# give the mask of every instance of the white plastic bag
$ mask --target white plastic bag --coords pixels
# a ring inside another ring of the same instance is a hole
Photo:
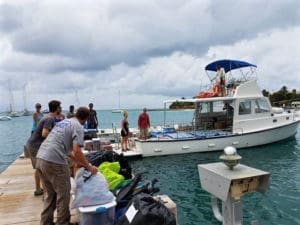
[[[105,204],[113,201],[114,199],[114,195],[109,191],[107,182],[102,174],[98,172],[97,174],[93,175],[88,171],[83,168],[82,168],[77,172],[75,180],[76,184],[75,198],[72,203],[71,208],[75,208],[88,206],[99,205]]]

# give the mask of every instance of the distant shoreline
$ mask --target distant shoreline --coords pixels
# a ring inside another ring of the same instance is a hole
[[[147,111],[192,111],[195,109],[169,109],[159,108],[161,109],[158,108],[156,109],[147,109]]]
[[[147,108],[147,111],[151,112],[152,111],[192,111],[195,109],[172,109],[156,108]],[[142,111],[142,109],[125,109],[123,110],[130,111]],[[119,112],[119,110],[115,109],[110,110],[113,112],[116,112],[116,114],[118,110]],[[122,111],[121,109],[120,112],[122,112]]]

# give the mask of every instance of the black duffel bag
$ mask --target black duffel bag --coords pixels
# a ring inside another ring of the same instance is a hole
[[[125,213],[115,225],[176,225],[176,221],[175,216],[163,203],[159,201],[154,199],[151,195],[143,193],[133,196],[132,202],[128,206]]]
[[[132,177],[132,170],[128,162],[124,156],[123,154],[119,154],[112,151],[97,151],[95,152],[87,153],[86,158],[90,164],[91,163],[94,166],[99,167],[100,164],[104,162],[119,162],[121,168],[119,174],[123,175],[125,179],[131,179]]]

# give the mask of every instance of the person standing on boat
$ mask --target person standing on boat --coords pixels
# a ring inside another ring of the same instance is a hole
[[[36,129],[34,131],[28,140],[26,144],[26,148],[28,149],[29,155],[31,159],[32,165],[35,170],[36,166],[36,156],[40,146],[55,125],[55,123],[54,119],[57,114],[57,112],[59,109],[61,103],[57,100],[53,100],[48,103],[49,109],[49,113],[42,118],[37,125]],[[36,196],[43,195],[43,191],[41,187],[40,177],[39,176],[36,170],[34,175],[35,181],[35,188],[34,195]]]
[[[90,113],[89,117],[87,121],[87,125],[88,129],[97,129],[98,127],[98,122],[97,113],[93,108],[93,103],[89,103],[89,107]]]
[[[229,118],[232,118],[233,117],[234,109],[228,102],[226,102],[223,107],[223,110],[226,110],[226,113]]]
[[[93,174],[97,173],[98,169],[88,163],[81,150],[84,143],[84,134],[83,125],[89,117],[90,112],[87,107],[79,107],[74,118],[66,119],[58,123],[53,129],[41,146],[37,155],[37,163],[36,167],[42,181],[47,194],[44,199],[44,203],[43,210],[41,214],[41,218],[40,225],[50,225],[54,224],[54,212],[57,208],[57,216],[56,225],[70,225],[70,208],[69,210],[71,184],[70,183],[70,172],[67,158],[70,157],[80,166],[84,167]]]
[[[67,118],[71,118],[75,116],[75,111],[74,113],[75,108],[74,105],[70,105],[69,108],[69,112],[67,114]]]
[[[212,81],[217,80],[217,82],[214,86],[214,94],[217,96],[222,95],[220,96],[225,96],[225,73],[224,68],[223,68],[218,65],[216,69],[217,71],[216,75],[212,80]]]
[[[147,115],[147,110],[148,109],[144,108],[142,113],[139,115],[138,120],[138,127],[140,131],[140,139],[147,139],[148,137],[148,129],[150,126],[150,121],[148,113]]]
[[[36,103],[35,106],[36,111],[34,112],[32,116],[33,116],[33,121],[31,133],[32,134],[36,128],[38,123],[42,118],[43,117],[43,113],[41,111],[41,105],[40,103]]]
[[[227,102],[226,101],[223,107],[223,110],[226,110],[226,124],[227,128],[228,126],[232,126],[233,120],[234,110],[233,106],[229,105],[231,104]]]
[[[122,113],[123,115],[123,119],[121,121],[121,135],[122,139],[121,140],[121,144],[122,152],[124,152],[128,150],[129,150],[128,145],[129,130],[128,115],[127,111],[123,111]]]

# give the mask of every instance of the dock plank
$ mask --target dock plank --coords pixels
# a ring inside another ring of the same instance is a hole
[[[4,171],[0,175],[0,225],[19,225],[38,225],[40,220],[40,214],[42,210],[43,206],[43,196],[34,196],[34,171],[32,167],[30,159],[24,158],[19,158],[14,162]],[[71,211],[72,217],[71,222],[78,221],[76,209]]]

